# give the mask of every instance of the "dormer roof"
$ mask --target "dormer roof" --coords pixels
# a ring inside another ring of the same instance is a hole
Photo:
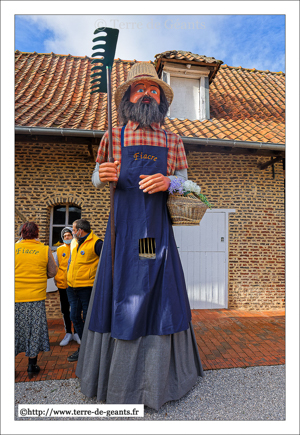
[[[223,61],[215,59],[214,57],[208,57],[204,55],[200,55],[192,53],[188,51],[176,50],[171,50],[155,55],[155,59],[156,69],[160,77],[162,70],[165,63],[170,63],[174,62],[184,64],[188,64],[200,66],[204,66],[209,67],[210,71],[209,76],[209,82],[211,82],[219,69],[221,64],[223,64]]]

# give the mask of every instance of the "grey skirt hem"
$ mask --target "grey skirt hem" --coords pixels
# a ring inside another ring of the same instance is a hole
[[[191,324],[189,329],[175,334],[163,336],[146,336],[133,341],[117,340],[111,338],[110,333],[102,334],[87,330],[85,340],[81,345],[76,374],[81,379],[81,392],[88,397],[96,397],[97,401],[109,404],[143,404],[157,410],[165,403],[172,400],[177,400],[184,396],[195,384],[199,376],[203,376],[203,371],[197,348],[192,326]]]
[[[197,382],[198,376],[194,374],[190,377],[184,380],[184,381],[179,387],[177,393],[178,394],[174,393],[168,396],[168,394],[159,401],[156,397],[152,397],[152,392],[148,390],[143,392],[143,396],[144,398],[137,402],[134,393],[131,399],[128,394],[121,403],[118,394],[114,395],[110,394],[109,401],[107,399],[106,402],[108,404],[142,404],[157,411],[166,403],[170,401],[179,400],[188,393]]]
[[[191,390],[194,387],[199,377],[194,375],[184,381],[184,385],[180,385],[180,392],[176,395],[170,396],[166,396],[163,400],[159,402],[154,400],[154,401],[149,400],[148,396],[152,396],[150,391],[145,391],[143,395],[145,398],[138,403],[136,399],[133,396],[131,400],[128,393],[124,399],[125,400],[120,401],[120,395],[118,394],[112,395],[111,393],[108,401],[107,399],[107,391],[103,391],[102,396],[97,396],[97,402],[102,402],[108,404],[142,404],[157,411],[159,410],[161,406],[170,401],[179,400]],[[91,398],[95,397],[97,395],[91,393],[96,387],[89,384],[84,381],[81,381],[81,391],[86,397]]]

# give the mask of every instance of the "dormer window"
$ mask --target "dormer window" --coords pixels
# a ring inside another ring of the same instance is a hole
[[[192,67],[189,63],[185,66],[181,67],[168,65],[163,68],[162,79],[168,83],[172,88],[174,92],[174,98],[167,115],[172,118],[195,120],[202,120],[210,118],[209,93],[209,70],[205,68],[199,69],[199,67]]]
[[[156,68],[160,77],[171,86],[174,92],[174,98],[167,114],[170,118],[187,119],[192,121],[197,120],[205,120],[210,119],[209,84],[213,79],[220,66],[224,62],[188,52],[180,51],[170,51],[156,55]]]

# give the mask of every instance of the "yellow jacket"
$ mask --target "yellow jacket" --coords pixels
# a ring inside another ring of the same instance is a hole
[[[15,244],[15,302],[29,302],[38,301],[46,299],[47,277],[48,253],[49,247],[40,242],[33,239],[24,239]]]
[[[68,262],[70,255],[70,245],[64,244],[62,246],[58,247],[56,252],[58,261],[59,268],[57,273],[55,277],[54,277],[56,284],[59,289],[65,289],[68,287],[67,280],[67,272]]]
[[[71,243],[71,260],[67,275],[67,280],[68,286],[76,288],[79,287],[84,287],[93,286],[94,281],[96,273],[99,257],[95,252],[95,242],[100,239],[91,231],[91,232],[80,246],[77,253],[78,243]]]

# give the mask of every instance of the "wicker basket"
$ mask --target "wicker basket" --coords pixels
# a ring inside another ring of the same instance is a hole
[[[186,226],[199,225],[200,222],[206,211],[208,207],[195,195],[193,193],[189,193],[186,197],[178,193],[173,193],[175,194],[170,194],[167,201],[167,205],[172,222],[172,226]]]

